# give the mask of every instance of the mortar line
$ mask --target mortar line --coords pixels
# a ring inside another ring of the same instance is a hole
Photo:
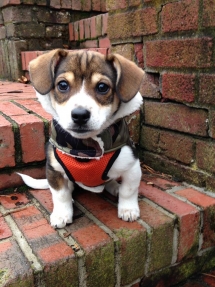
[[[87,281],[86,283],[87,274],[85,262],[85,254],[83,250],[79,244],[78,243],[72,236],[71,234],[67,237],[64,236],[64,233],[67,233],[67,230],[64,228],[60,228],[62,229],[56,229],[56,231],[63,240],[72,248],[73,245],[77,245],[80,249],[80,250],[74,252],[77,259],[78,266],[79,282],[79,286],[82,287],[87,287]],[[50,214],[43,206],[38,200],[31,195],[32,197],[32,199],[31,199],[35,206],[39,207],[38,208],[49,223],[50,225],[50,219],[49,221]]]
[[[114,248],[115,254],[114,252],[115,262],[115,276],[116,282],[115,287],[121,287],[121,279],[120,260],[120,252],[119,247],[117,243],[119,242],[119,238],[105,225],[91,213],[83,206],[78,202],[76,201],[73,203],[90,219],[106,233],[113,239],[114,244]]]
[[[17,225],[11,216],[12,215],[8,215],[4,217],[5,219],[5,220],[11,229],[14,237],[20,248],[25,256],[29,262],[31,266],[36,273],[40,272],[44,269],[43,268],[41,264],[28,243],[24,236],[24,235],[18,227]],[[3,212],[1,211],[5,212],[4,208],[1,206],[0,207],[0,211]]]

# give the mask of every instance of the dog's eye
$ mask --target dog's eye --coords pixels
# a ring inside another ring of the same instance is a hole
[[[65,81],[60,81],[57,85],[59,91],[63,93],[68,91],[69,89],[69,84]]]
[[[98,83],[96,87],[97,92],[101,94],[106,94],[109,90],[110,89],[108,85],[104,83],[100,82],[102,83]]]

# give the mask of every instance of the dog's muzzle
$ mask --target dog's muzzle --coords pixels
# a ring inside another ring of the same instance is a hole
[[[86,109],[78,107],[79,108],[75,108],[72,112],[71,115],[73,122],[79,126],[85,125],[89,120],[91,115],[91,113]]]

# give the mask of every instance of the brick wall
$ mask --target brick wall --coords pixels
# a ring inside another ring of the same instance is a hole
[[[107,0],[107,6],[109,10],[108,27],[108,33],[112,46],[113,51],[119,52],[137,63],[147,72],[141,89],[145,102],[143,108],[140,145],[142,157],[145,163],[160,171],[169,173],[179,180],[185,180],[215,191],[215,102],[214,98],[215,94],[214,50],[215,46],[214,30],[215,26],[215,2],[210,0],[180,0],[176,1],[168,0],[163,1],[143,0],[145,1],[135,0],[128,2]]]
[[[55,48],[68,48],[70,44],[69,37],[69,23],[100,14],[106,12],[105,4],[105,0],[93,0],[77,1],[73,0],[69,1],[63,0],[52,0],[48,1],[44,0],[2,0],[0,4],[0,72],[0,78],[16,80],[20,77],[22,72],[21,61],[21,51],[48,50]]]

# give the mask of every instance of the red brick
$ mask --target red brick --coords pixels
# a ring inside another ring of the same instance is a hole
[[[15,4],[13,5],[20,4],[21,4],[20,0],[2,0],[0,4],[0,7],[2,7],[6,6],[10,4],[10,5]]]
[[[0,160],[0,168],[2,168],[10,166],[10,167],[15,166],[15,151],[14,144],[15,146],[14,140],[14,136],[12,128],[12,124],[5,119],[5,118],[0,115]]]
[[[102,34],[103,36],[107,34],[107,30],[108,20],[108,13],[100,15],[102,16]]]
[[[110,48],[111,46],[111,44],[109,38],[105,37],[107,38],[99,39],[99,47],[102,48]]]
[[[145,149],[156,153],[161,154],[171,159],[177,160],[183,163],[188,164],[192,163],[195,157],[194,150],[195,145],[195,141],[192,139],[183,135],[178,134],[174,134],[174,133],[152,128],[151,127],[143,126],[141,132],[143,136],[141,138],[141,146]]]
[[[183,257],[194,255],[196,254],[198,247],[198,240],[200,219],[200,215],[197,208],[196,208],[191,205],[179,200],[171,195],[162,191],[143,182],[141,182],[139,190],[140,194],[144,196],[166,209],[172,213],[177,215],[179,222],[180,228],[179,226],[180,234],[179,232],[178,255],[178,261],[181,261]]]
[[[12,245],[11,241],[3,241],[5,242],[0,242],[0,254],[3,252],[5,252],[11,248],[12,246]]]
[[[102,15],[97,15],[95,19],[96,21],[95,25],[96,23],[96,37],[98,37],[102,36]]]
[[[101,12],[106,12],[107,11],[106,6],[106,0],[101,0]]]
[[[104,224],[114,232],[119,239],[119,246],[121,254],[121,260],[120,264],[121,272],[121,284],[124,285],[140,277],[143,273],[142,266],[144,266],[146,258],[146,229],[136,222],[127,222],[123,221],[117,217],[117,210],[115,206],[106,201],[95,194],[87,192],[79,192],[76,199],[95,216]]]
[[[108,35],[110,39],[125,39],[129,37],[146,35],[153,34],[157,32],[157,13],[155,9],[153,8],[144,8],[146,9],[141,9],[133,12],[129,12],[112,15],[108,15]]]
[[[72,256],[74,256],[74,252],[71,247],[69,247],[65,242],[61,242],[52,245],[48,247],[42,248],[38,253],[38,254],[43,261],[43,262],[48,263],[53,263],[57,261],[58,260],[71,257]]]
[[[215,111],[211,109],[209,112],[209,132],[210,138],[211,136],[214,140],[215,136]]]
[[[100,2],[102,1],[98,0],[93,0],[91,1],[92,5],[92,10],[95,11],[101,11],[101,3]]]
[[[193,75],[182,74],[178,74],[165,73],[162,77],[162,97],[166,99],[169,99],[174,100],[180,102],[194,102],[195,98],[195,76]]]
[[[0,240],[3,239],[5,239],[11,237],[13,235],[9,227],[5,221],[4,218],[0,216]],[[1,249],[0,252],[1,254]]]
[[[114,272],[114,246],[113,241],[101,228],[96,225],[89,219],[85,215],[74,220],[73,224],[66,227],[67,230],[83,249],[85,253],[85,261],[87,274],[87,286],[95,286],[95,281],[98,286],[105,286],[107,281],[107,277],[101,274],[108,274],[108,280],[109,286],[113,286],[115,282],[114,277],[115,277]]]
[[[61,0],[61,8],[66,9],[72,9],[72,1],[65,0]]]
[[[19,125],[21,143],[22,151],[22,160],[26,163],[36,161],[40,161],[45,159],[45,145],[44,126],[43,121],[36,117],[36,116],[25,113],[28,115],[22,116],[23,115],[17,116],[12,116],[12,119],[16,121]]]
[[[24,205],[28,203],[29,201],[25,194],[17,193],[12,193],[14,194],[6,195],[2,195],[0,198],[0,202],[4,207],[4,208],[8,209],[19,208],[19,207]]]
[[[90,38],[90,25],[91,21],[89,18],[87,19],[82,20],[84,21],[84,35],[85,39],[86,39]]]
[[[106,2],[106,6],[108,11],[114,11],[112,10],[122,9],[127,7],[127,3],[126,2],[128,1],[124,0],[115,1],[113,0],[107,0]]]
[[[61,7],[61,0],[50,0],[50,7],[57,8],[55,9],[60,9]]]
[[[203,0],[203,24],[202,22],[203,27],[214,27],[215,25],[215,2],[212,0]]]
[[[14,104],[10,102],[0,102],[0,110],[6,115],[11,117],[12,116],[28,115],[28,114],[25,110],[20,108],[21,107],[18,107]]]
[[[144,63],[143,52],[143,44],[141,43],[136,43],[134,44],[135,58],[136,56],[138,66],[142,68],[144,67]]]
[[[199,84],[200,82],[199,87],[200,91],[199,92],[199,97],[198,102],[199,100],[200,104],[210,104],[214,105],[214,99],[215,81],[215,74],[202,74],[200,75]]]
[[[146,67],[163,68],[165,67],[170,68],[206,68],[212,66],[212,38],[202,37],[204,38],[192,39],[187,39],[167,40],[163,40],[147,41],[145,45],[146,45]]]
[[[5,39],[6,37],[6,30],[5,26],[0,26],[0,39]]]
[[[96,16],[92,17],[90,19],[90,34],[91,36],[89,37],[94,38],[97,36],[96,31]]]
[[[144,73],[143,79],[140,87],[140,91],[141,95],[145,98],[161,98],[159,84],[159,80],[157,76],[157,75],[146,73]]]
[[[75,22],[74,23],[74,37],[75,41],[78,41],[79,39],[79,21]]]
[[[82,10],[85,11],[91,11],[91,0],[84,0],[86,1],[82,1]]]
[[[74,41],[75,39],[74,27],[73,23],[69,23],[69,39],[70,41]]]
[[[196,148],[196,160],[198,168],[205,170],[211,173],[215,173],[215,164],[214,166],[215,158],[215,145],[213,142],[197,141]]]
[[[51,192],[49,189],[44,189],[46,190],[29,190],[29,191],[43,206],[49,213],[51,213],[53,209],[53,204]]]
[[[170,103],[161,103],[155,102],[145,101],[145,123],[159,127],[162,127],[187,133],[192,134],[198,135],[207,136],[207,122],[208,116],[207,111],[202,109],[192,108],[182,105]],[[180,119],[178,118],[180,114]]]
[[[143,174],[142,176],[142,180],[146,182],[147,184],[151,183],[156,186],[163,190],[167,190],[172,188],[176,186],[181,186],[181,184],[177,182],[172,181],[156,176],[149,174]]]
[[[81,43],[80,46],[82,48],[86,48],[84,49],[88,48],[87,49],[93,48],[97,48],[98,46],[98,41],[96,40],[88,40],[86,41]]]
[[[83,20],[80,20],[79,23],[79,39],[82,40],[84,39],[84,24]]]
[[[203,233],[203,243],[202,248],[206,248],[214,246],[215,236],[214,229],[215,213],[214,215],[215,203],[215,198],[213,198],[209,196],[191,188],[187,188],[187,189],[180,190],[175,193],[177,194],[184,197],[196,205],[200,206],[203,210],[203,225],[202,229]]]
[[[77,0],[71,0],[72,2],[72,9],[75,10],[81,11],[81,2],[83,1]]]
[[[148,255],[150,259],[149,268],[149,272],[155,271],[167,266],[171,265],[173,248],[173,238],[174,220],[169,217],[154,207],[151,206],[143,201],[139,201],[140,211],[140,218],[149,225],[152,229],[150,236],[151,240],[150,249],[150,254]]]
[[[191,0],[183,0],[179,2],[169,3],[168,2],[165,6],[164,4],[161,14],[162,20],[162,31],[165,32],[185,31],[186,30],[197,30],[198,28],[198,18],[199,0],[189,1]]]
[[[32,11],[30,7],[28,7],[22,6],[21,10],[19,6],[11,6],[2,10],[4,21],[4,23],[8,23],[13,22],[17,23],[26,22],[30,22],[32,19]]]
[[[15,102],[20,104],[29,110],[40,116],[49,121],[51,121],[52,117],[51,115],[44,110],[41,106],[41,104],[33,99],[26,100],[24,99],[22,100],[15,100]]]
[[[211,287],[215,287],[215,271],[211,271],[211,272],[204,273],[202,276],[203,281],[207,284],[207,286]],[[194,285],[193,287],[195,287]],[[200,287],[202,287],[201,285]]]
[[[1,281],[1,285],[4,286],[33,286],[34,284],[33,271],[31,268],[30,264],[26,258],[18,245],[15,240],[12,240],[8,241],[0,242],[0,259]]]
[[[24,184],[22,180],[21,177],[14,172],[12,173],[8,173],[8,171],[6,172],[2,172],[0,175],[0,189],[2,189],[12,187],[16,187]],[[29,168],[29,167],[17,170],[19,172],[26,174],[35,178],[45,178],[45,167],[43,166],[39,166],[35,168]]]

